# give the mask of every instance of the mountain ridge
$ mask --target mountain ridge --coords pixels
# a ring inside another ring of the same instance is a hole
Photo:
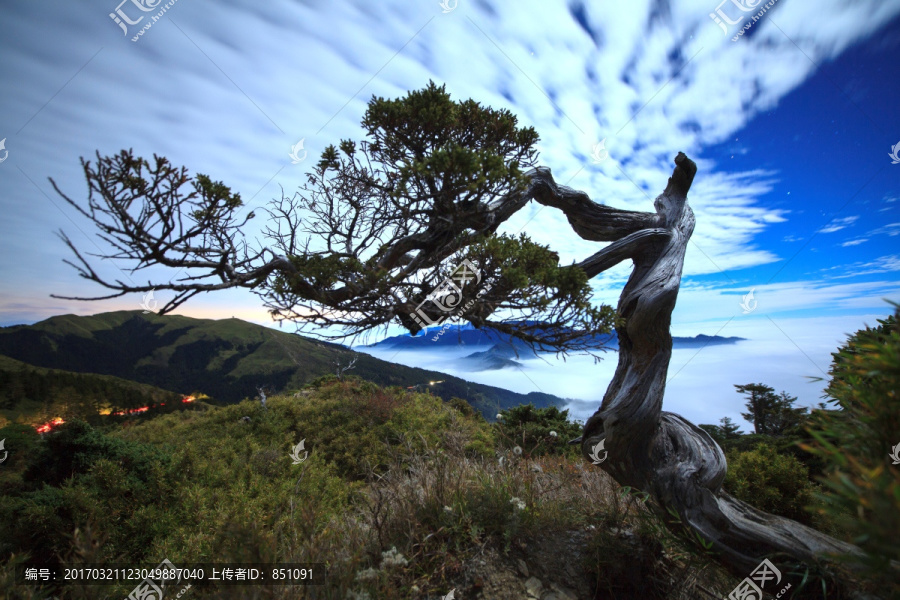
[[[401,347],[422,347],[428,344],[435,346],[494,346],[500,344],[530,351],[529,347],[525,342],[489,328],[476,329],[469,325],[464,326],[452,325],[448,327],[431,328],[418,335],[403,334],[391,337],[362,347],[370,348]],[[673,336],[673,348],[695,347],[699,345],[712,344],[716,345],[736,343],[747,339],[735,336],[727,337],[714,335],[699,334],[693,337]],[[618,347],[618,341],[615,332],[597,337],[596,349],[614,349]],[[446,330],[442,335],[435,335],[442,330]]]
[[[500,370],[506,368],[522,368],[523,364],[516,359],[534,357],[535,353],[526,343],[518,339],[489,328],[476,329],[469,325],[452,325],[446,328],[432,328],[417,336],[405,334],[390,337],[375,343],[360,347],[368,349],[427,350],[438,352],[443,349],[470,347],[476,351],[462,357],[451,359],[458,367],[478,371]],[[734,344],[747,338],[699,334],[692,337],[673,337],[673,349],[697,348],[713,345]],[[596,342],[593,351],[616,351],[618,347],[618,340],[615,332],[595,337]]]
[[[136,310],[110,312],[89,316],[59,315],[32,325],[17,325],[0,328],[0,354],[37,367],[113,376],[183,394],[199,391],[227,404],[256,396],[259,385],[276,390],[296,389],[357,359],[353,369],[346,372],[385,386],[417,387],[428,386],[434,394],[446,400],[455,397],[463,398],[489,419],[500,409],[531,402],[540,407],[566,405],[565,399],[540,392],[521,394],[492,386],[474,383],[443,373],[391,363],[342,346],[264,327],[237,319],[197,319],[180,315],[157,315]],[[443,383],[429,385],[432,380]]]

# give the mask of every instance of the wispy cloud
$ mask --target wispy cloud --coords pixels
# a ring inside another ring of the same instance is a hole
[[[846,228],[856,222],[859,218],[859,216],[847,216],[849,217],[838,218],[834,219],[822,228],[818,230],[818,233],[832,233]]]
[[[871,238],[882,235],[886,235],[890,237],[895,237],[900,235],[900,222],[893,223],[890,223],[874,229],[868,232],[861,237],[848,240],[840,244],[845,247],[859,245],[869,241]]]
[[[900,255],[890,255],[880,257],[872,261],[859,262],[844,266],[840,268],[840,274],[832,275],[833,278],[847,278],[868,275],[900,271]]]
[[[889,261],[874,261],[878,265],[842,265],[828,271],[818,281],[795,281],[762,285],[748,280],[738,287],[686,282],[679,293],[679,300],[673,315],[673,330],[679,331],[680,323],[720,322],[736,316],[740,321],[771,317],[777,320],[796,313],[823,314],[828,313],[881,312],[885,306],[884,297],[900,300],[900,282],[887,281],[855,282],[833,282],[850,270],[855,270],[858,275],[863,269],[885,268],[890,265]],[[747,294],[753,288],[757,307],[754,312],[747,315],[743,314],[740,305],[743,295]]]

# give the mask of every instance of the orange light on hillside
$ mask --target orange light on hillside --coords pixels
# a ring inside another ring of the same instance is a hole
[[[56,418],[42,425],[36,426],[35,425],[37,433],[45,433],[50,431],[54,427],[64,423],[65,421],[61,418]]]
[[[121,411],[112,412],[111,408],[106,408],[99,411],[99,415],[107,415],[122,416],[127,414],[142,413],[147,411],[151,408],[148,406],[144,406],[138,408]],[[65,422],[62,418],[57,418],[42,425],[35,425],[36,429],[38,433],[44,433],[48,432],[54,427]],[[182,398],[182,403],[194,402],[196,398],[192,396],[186,396]],[[165,403],[161,403],[160,406],[165,405]]]
[[[121,416],[127,414],[139,413],[148,411],[150,407],[146,406],[133,409],[129,409],[126,411],[118,411],[112,414],[117,416]]]

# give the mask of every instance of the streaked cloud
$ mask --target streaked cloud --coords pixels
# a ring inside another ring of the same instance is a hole
[[[817,233],[830,233],[842,230],[854,224],[859,218],[859,216],[850,216],[846,217],[832,219],[825,227],[819,229]]]

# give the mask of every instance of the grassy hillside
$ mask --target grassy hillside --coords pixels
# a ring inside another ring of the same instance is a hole
[[[68,420],[75,417],[88,418],[101,412],[113,412],[175,401],[181,398],[179,394],[152,386],[131,381],[112,376],[83,373],[37,367],[0,355],[0,427],[10,423],[41,423],[57,417]]]
[[[698,598],[701,587],[723,597],[738,582],[720,572],[701,555],[665,533],[638,498],[620,490],[602,471],[587,464],[563,440],[579,429],[562,410],[525,407],[506,413],[502,424],[488,424],[463,403],[448,404],[433,396],[354,380],[327,381],[296,395],[271,397],[267,409],[249,401],[220,408],[200,403],[186,411],[147,419],[105,434],[80,422],[69,423],[40,439],[31,429],[14,424],[0,430],[10,455],[0,474],[0,587],[11,591],[15,566],[26,558],[72,565],[104,562],[157,564],[165,557],[175,564],[239,562],[324,563],[327,584],[314,587],[193,587],[184,598],[359,599],[441,598],[454,588],[456,598],[524,599],[615,598]],[[58,588],[20,585],[7,598],[122,599],[133,585]],[[288,452],[303,439],[307,456],[295,465]]]
[[[120,311],[85,317],[68,315],[51,318],[34,325],[0,328],[0,354],[36,366],[77,372],[111,375],[183,394],[199,391],[223,402],[234,402],[256,396],[258,385],[277,390],[295,390],[319,377],[335,371],[337,362],[346,367],[354,357],[358,360],[350,373],[382,385],[416,386],[440,379],[444,382],[434,387],[434,393],[447,400],[453,397],[463,398],[487,416],[493,416],[497,410],[531,402],[537,406],[563,406],[563,400],[555,396],[536,392],[525,395],[494,387],[472,383],[437,372],[402,366],[351,351],[343,346],[321,342],[234,319],[206,320],[173,315],[161,316],[135,311]]]

